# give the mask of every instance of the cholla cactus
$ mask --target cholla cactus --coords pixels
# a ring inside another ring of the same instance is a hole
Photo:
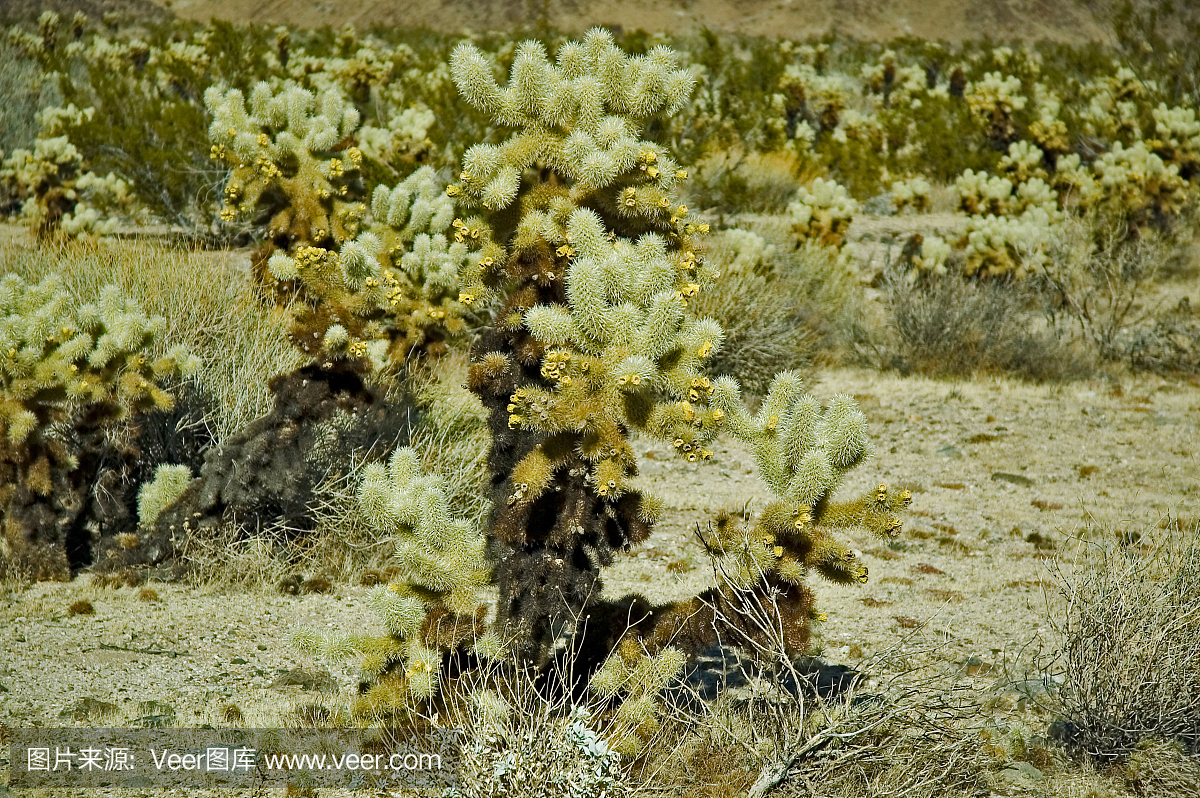
[[[495,488],[489,536],[499,563],[499,630],[516,638],[517,657],[540,664],[594,591],[599,568],[612,562],[615,551],[645,539],[661,505],[635,488],[636,464],[626,436],[631,426],[672,442],[680,453],[693,459],[705,458],[719,420],[706,405],[711,386],[700,367],[721,342],[716,323],[687,316],[687,302],[712,279],[692,241],[705,227],[690,224],[674,190],[685,174],[660,147],[638,139],[644,121],[682,105],[693,80],[688,72],[672,69],[673,55],[662,47],[641,58],[627,58],[604,31],[594,29],[582,41],[564,44],[554,65],[534,41],[518,46],[508,87],[499,88],[488,62],[471,44],[459,45],[450,61],[455,81],[467,101],[518,131],[502,144],[473,146],[464,156],[460,184],[449,189],[469,203],[503,215],[522,193],[521,215],[507,247],[492,242],[484,219],[457,222],[458,238],[481,247],[463,282],[463,302],[501,297],[496,326],[476,344],[468,384],[489,410],[494,443],[488,460]]]
[[[1139,140],[1127,148],[1117,141],[1111,149],[1092,164],[1100,194],[1099,202],[1115,214],[1126,215],[1136,220],[1148,217],[1159,219],[1177,214],[1187,205],[1190,199],[1187,181],[1181,177],[1179,168],[1175,163],[1168,164],[1148,149],[1145,142]]]
[[[695,600],[672,607],[658,621],[652,638],[658,647],[676,639],[695,649],[712,643],[722,634],[794,656],[805,652],[811,633],[811,622],[824,616],[815,610],[815,597],[805,580],[812,569],[831,581],[842,583],[866,582],[867,571],[854,553],[830,534],[833,530],[860,526],[888,539],[898,534],[902,525],[897,512],[909,504],[909,492],[890,493],[884,485],[849,503],[832,500],[846,473],[866,460],[872,451],[866,435],[866,419],[850,397],[838,396],[824,409],[813,397],[804,394],[800,377],[786,371],[775,378],[758,414],[751,414],[744,408],[736,381],[723,377],[714,384],[712,403],[724,415],[727,431],[750,444],[761,474],[776,497],[752,523],[723,512],[703,535],[706,547],[716,563],[719,580],[717,587]]]
[[[463,302],[498,297],[497,323],[475,345],[468,384],[489,410],[494,507],[488,533],[499,589],[496,633],[512,637],[515,658],[541,666],[596,598],[599,571],[619,551],[646,539],[662,505],[637,485],[637,464],[627,438],[632,429],[670,443],[679,455],[693,461],[712,457],[708,444],[725,427],[750,440],[785,510],[771,510],[769,525],[786,513],[786,529],[736,585],[765,595],[780,586],[790,652],[798,654],[807,636],[811,595],[795,581],[806,566],[858,580],[864,573],[845,549],[820,536],[839,520],[898,529],[892,518],[861,502],[853,510],[827,501],[841,473],[866,457],[864,418],[841,398],[827,413],[802,396],[795,374],[777,379],[759,416],[746,414],[735,382],[706,378],[703,366],[721,344],[723,332],[716,322],[689,314],[689,299],[713,287],[717,277],[695,247],[706,226],[689,224],[673,193],[685,174],[661,149],[637,138],[646,119],[681,105],[692,80],[661,47],[643,57],[627,58],[604,31],[592,30],[582,42],[565,43],[553,65],[536,42],[518,46],[508,86],[499,87],[488,61],[470,44],[459,45],[451,61],[456,83],[467,100],[518,131],[502,144],[469,148],[454,194],[491,213],[487,218],[458,222],[459,237],[480,249],[464,280]],[[679,635],[702,646],[706,639],[692,604],[655,613],[636,632],[651,656],[660,656]],[[835,183],[822,181],[803,195],[814,235],[840,235],[854,203]],[[606,658],[624,629],[590,630],[584,645],[603,645]],[[493,241],[489,219],[500,219],[512,231],[507,241]],[[810,562],[803,543],[820,537],[823,546]],[[623,625],[634,612],[612,611],[612,623]],[[789,555],[779,575],[775,547]]]
[[[13,151],[0,167],[0,179],[6,184],[8,193],[22,200],[22,214],[40,235],[47,235],[59,227],[63,218],[74,211],[76,203],[73,185],[83,170],[81,155],[65,136],[37,138],[32,151],[20,148]]]
[[[919,251],[914,254],[912,260],[912,269],[908,275],[911,280],[922,273],[941,275],[947,274],[947,263],[953,251],[952,245],[940,236],[931,235],[923,237]]]
[[[233,169],[225,189],[225,207],[221,217],[230,222],[240,215],[266,219],[268,236],[284,249],[302,245],[331,249],[358,236],[365,211],[358,174],[363,154],[347,140],[360,124],[360,113],[334,90],[324,92],[318,100],[311,92],[292,85],[275,91],[262,81],[252,89],[248,107],[241,91],[209,88],[203,97],[213,120],[210,129],[213,159],[227,164]]]
[[[1022,87],[1020,79],[1015,76],[1004,76],[997,72],[987,72],[983,78],[968,85],[964,95],[974,117],[986,128],[988,137],[994,141],[1007,142],[1012,140],[1016,130],[1015,113],[1024,109],[1028,99],[1021,93]]]
[[[413,163],[430,151],[433,145],[429,138],[429,131],[435,121],[435,115],[430,109],[423,107],[406,108],[391,119],[385,127],[363,126],[358,132],[359,145],[365,156],[392,168]]]
[[[908,210],[919,213],[927,211],[929,207],[931,186],[928,180],[919,176],[904,180],[896,181],[891,184],[891,193],[893,202],[898,212],[903,213]]]
[[[78,434],[104,428],[135,413],[172,407],[173,399],[158,383],[196,369],[198,362],[178,348],[155,360],[147,354],[166,325],[162,317],[147,317],[138,306],[122,297],[115,286],[104,289],[97,304],[77,305],[56,276],[30,286],[14,273],[0,279],[0,507],[3,513],[4,547],[7,557],[39,578],[66,578],[73,564],[66,549],[68,536],[84,502],[79,492],[91,489],[90,475],[86,485],[74,484],[79,460],[68,441],[54,432],[55,426],[73,420]],[[86,419],[74,419],[75,412],[85,408]]]
[[[788,98],[786,110],[790,113],[796,113],[817,130],[825,131],[835,129],[839,124],[842,112],[850,105],[851,99],[856,92],[855,87],[845,75],[823,75],[810,63],[801,63],[788,66],[780,80],[779,88]]]
[[[1071,143],[1067,124],[1059,118],[1062,106],[1060,98],[1043,84],[1038,82],[1035,86],[1034,96],[1037,118],[1030,124],[1029,134],[1034,143],[1052,160],[1071,151]]]
[[[796,198],[788,207],[788,214],[792,223],[794,232],[801,242],[811,240],[823,245],[839,247],[844,243],[846,233],[858,208],[858,203],[848,193],[846,189],[835,181],[817,177],[810,187],[802,187],[797,191]]]
[[[1200,179],[1200,122],[1197,118],[1195,109],[1182,107],[1168,108],[1165,103],[1161,103],[1153,112],[1156,132],[1155,139],[1147,145],[1166,162],[1178,167],[1181,178],[1194,182]]]
[[[616,649],[590,679],[589,688],[599,698],[610,700],[620,697],[621,702],[614,715],[607,735],[614,749],[624,756],[634,757],[661,726],[660,717],[663,708],[659,696],[680,674],[686,661],[686,655],[679,649],[668,647],[651,655],[632,635],[623,639]]]
[[[1022,140],[1009,145],[1007,153],[1000,161],[998,170],[1006,176],[1015,184],[1023,183],[1033,178],[1047,178],[1047,173],[1043,167],[1044,153],[1040,148],[1027,141]]]
[[[367,521],[378,534],[395,538],[395,561],[399,568],[398,580],[376,590],[370,601],[388,632],[383,636],[356,635],[347,639],[326,637],[310,631],[296,632],[297,642],[308,652],[358,659],[371,687],[359,699],[358,711],[365,714],[395,712],[436,695],[444,656],[464,645],[473,646],[483,637],[482,650],[491,654],[496,644],[483,631],[484,610],[479,595],[491,576],[484,554],[485,538],[466,521],[451,515],[444,481],[421,473],[419,457],[412,448],[400,448],[394,453],[386,467],[378,463],[366,466],[359,490],[359,503]]]
[[[1013,192],[1013,184],[1003,177],[968,169],[955,180],[955,187],[960,197],[960,210],[972,215],[1004,214],[1006,210]]]
[[[298,246],[292,254],[276,253],[266,263],[274,279],[299,289],[303,301],[292,304],[291,338],[304,352],[329,358],[367,358],[377,370],[403,363],[415,348],[435,355],[445,350],[445,340],[463,331],[463,305],[458,300],[458,275],[471,252],[467,244],[449,240],[454,207],[432,169],[423,166],[394,188],[377,187],[371,201],[374,220],[370,231],[342,244],[337,252],[306,245]]]
[[[1056,232],[1051,218],[1042,208],[1033,208],[1017,217],[997,216],[973,216],[968,219],[965,233],[961,241],[965,254],[963,268],[965,275],[994,276],[1009,274],[1019,279],[1038,271],[1045,265]]]

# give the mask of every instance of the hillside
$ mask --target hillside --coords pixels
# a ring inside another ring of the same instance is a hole
[[[1109,40],[1118,0],[565,0],[553,3],[543,0],[362,0],[351,3],[335,0],[271,0],[255,3],[231,0],[0,0],[0,21],[32,21],[46,8],[68,16],[79,9],[94,18],[111,11],[130,21],[159,17],[163,12],[187,19],[206,20],[212,17],[313,27],[351,23],[362,29],[376,24],[425,27],[449,33],[542,26],[573,32],[598,24],[637,29],[679,32],[705,26],[715,31],[799,38],[838,34],[864,39],[889,39],[903,35],[957,41],[987,37],[1005,40],[1050,40],[1074,43]],[[1193,17],[1200,11],[1191,3],[1178,3],[1182,15]],[[1138,0],[1142,5],[1162,7],[1152,0]]]
[[[541,0],[486,0],[477,3],[460,0],[368,0],[345,4],[332,0],[270,0],[252,5],[241,0],[154,0],[183,18],[206,19],[211,16],[312,26],[339,25],[349,22],[361,27],[377,24],[423,26],[448,32],[516,27],[544,22],[553,28],[574,31],[596,24],[613,24],[632,29],[679,31],[702,25],[720,31],[801,38],[834,32],[867,39],[886,39],[904,35],[926,38],[961,40],[988,35],[1003,39],[1105,40],[1111,27],[1107,20],[1112,3],[1041,0],[574,0],[552,3]]]

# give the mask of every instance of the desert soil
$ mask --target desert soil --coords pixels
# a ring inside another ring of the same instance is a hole
[[[890,544],[853,531],[846,536],[870,569],[870,581],[862,586],[818,585],[821,608],[830,615],[819,634],[826,659],[855,666],[871,656],[917,640],[933,644],[924,655],[952,671],[966,663],[971,676],[990,684],[1011,675],[1022,651],[1047,642],[1047,614],[1055,605],[1054,565],[1070,570],[1092,541],[1155,528],[1163,519],[1194,518],[1200,493],[1196,457],[1200,383],[1147,378],[1038,386],[1001,379],[950,382],[853,370],[827,372],[814,392],[824,400],[839,392],[854,395],[869,418],[877,455],[850,475],[843,496],[872,488],[881,481],[915,493],[904,533]],[[334,664],[312,661],[293,649],[288,634],[298,625],[346,633],[379,627],[367,603],[370,588],[340,583],[329,595],[282,596],[272,590],[205,589],[174,584],[153,584],[159,600],[141,601],[136,588],[97,588],[85,575],[67,583],[44,583],[0,594],[0,725],[225,724],[223,709],[232,702],[241,709],[249,726],[273,726],[299,705],[316,701],[332,706],[349,698],[354,674]],[[687,597],[710,585],[711,571],[693,533],[717,509],[761,506],[769,495],[742,446],[721,439],[713,461],[696,466],[670,459],[662,446],[641,446],[646,478],[670,508],[649,542],[606,574],[606,593],[615,597],[635,590],[657,600]],[[95,614],[71,615],[67,607],[86,598]],[[309,676],[287,678],[297,668]]]

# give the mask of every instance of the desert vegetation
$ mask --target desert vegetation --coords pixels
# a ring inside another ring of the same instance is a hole
[[[401,736],[452,729],[461,751],[451,795],[1192,796],[1200,789],[1195,453],[1200,380],[1198,67],[1169,18],[1127,8],[1112,45],[814,41],[612,30],[452,35],[385,27],[368,31],[55,14],[9,27],[0,46],[0,81],[14,97],[0,112],[0,563],[8,650],[28,668],[102,630],[101,654],[176,659],[200,643],[254,674],[171,672],[176,698],[137,694],[48,707],[16,667],[0,669],[4,726],[81,725],[372,730]],[[128,692],[114,663],[91,688]],[[287,795],[325,792],[295,773]]]

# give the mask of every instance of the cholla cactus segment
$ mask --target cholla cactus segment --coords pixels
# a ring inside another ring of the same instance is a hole
[[[369,602],[388,632],[383,636],[361,636],[351,639],[339,658],[359,658],[364,676],[373,683],[360,710],[391,711],[432,698],[438,690],[443,654],[474,642],[483,635],[480,591],[490,580],[490,568],[485,557],[483,536],[466,522],[452,517],[443,480],[422,473],[418,454],[408,447],[396,450],[386,466],[377,463],[366,466],[359,489],[359,503],[366,520],[378,534],[395,538],[395,560],[400,569],[394,582],[376,589]]]
[[[431,169],[423,167],[393,189],[378,186],[371,201],[375,220],[370,230],[342,243],[336,252],[307,245],[296,247],[291,254],[277,253],[268,258],[267,267],[274,279],[301,287],[304,301],[292,306],[292,339],[306,352],[331,357],[367,358],[375,369],[382,370],[404,362],[415,349],[434,355],[445,351],[446,341],[464,330],[463,316],[466,304],[458,288],[458,275],[472,258],[478,258],[481,251],[452,238],[453,206]]]
[[[817,178],[810,187],[802,187],[797,191],[796,198],[788,207],[788,214],[792,222],[795,234],[802,240],[813,240],[823,245],[839,247],[844,243],[847,230],[859,205],[849,194],[846,189],[835,181]]]
[[[152,482],[143,484],[138,494],[138,511],[139,527],[143,529],[153,528],[155,522],[163,510],[177,500],[191,481],[193,475],[186,465],[159,465]]]
[[[65,531],[75,528],[95,472],[80,464],[86,454],[94,461],[110,450],[105,444],[115,436],[114,424],[142,412],[171,408],[174,399],[160,383],[194,371],[198,363],[178,348],[156,357],[154,353],[166,324],[162,317],[149,317],[113,285],[103,290],[97,302],[80,305],[65,289],[60,278],[51,275],[35,285],[26,283],[13,272],[0,278],[0,475],[0,514],[4,517],[0,546],[6,551],[5,566],[40,579],[69,579],[73,552]],[[122,548],[136,547],[139,536],[131,533],[116,536]],[[72,425],[80,434],[64,438],[61,429]],[[169,501],[161,492],[156,503],[159,509]]]
[[[211,88],[204,93],[205,104],[214,119],[209,128],[213,159],[229,165],[232,171],[226,185],[224,219],[266,216],[268,236],[285,241],[287,246],[302,244],[330,247],[358,236],[365,213],[358,174],[363,156],[356,146],[344,146],[360,125],[360,113],[333,88],[318,96],[293,84],[276,89],[261,81],[252,91],[248,101],[240,90]]]

